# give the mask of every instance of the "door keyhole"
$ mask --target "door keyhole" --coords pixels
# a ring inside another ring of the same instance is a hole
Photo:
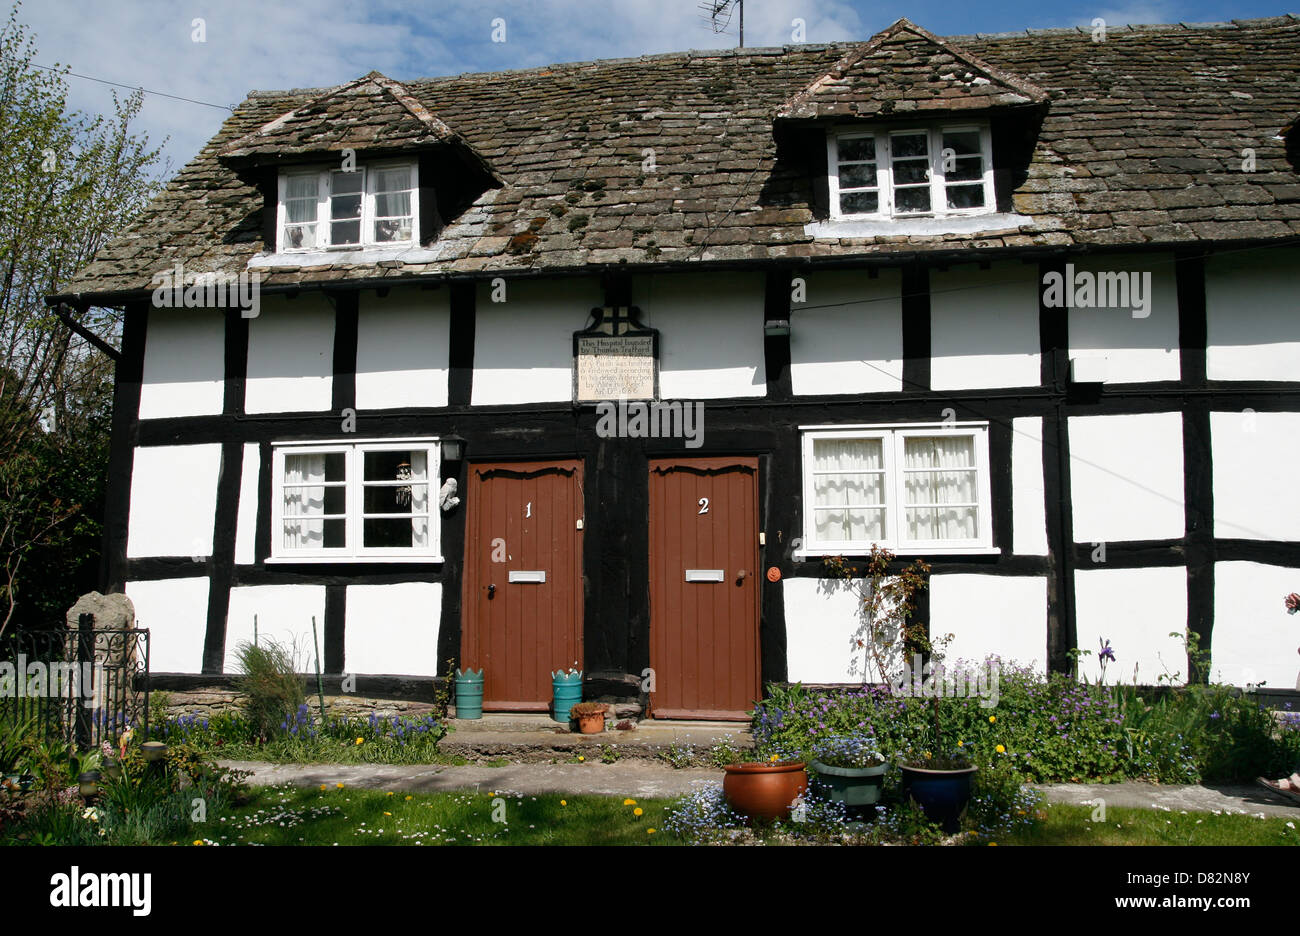
[[[495,593],[496,588],[495,584],[489,584],[487,588],[487,593],[489,600],[493,598]]]

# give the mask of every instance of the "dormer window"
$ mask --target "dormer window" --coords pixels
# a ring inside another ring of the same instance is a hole
[[[833,131],[828,136],[829,189],[832,219],[870,219],[937,218],[992,213],[995,209],[990,131],[987,124],[956,123],[946,125]]]
[[[359,166],[349,171],[336,169],[281,173],[279,185],[279,235],[277,249],[282,251],[359,248],[363,247],[413,245],[418,239],[419,194],[416,165],[409,163]]]

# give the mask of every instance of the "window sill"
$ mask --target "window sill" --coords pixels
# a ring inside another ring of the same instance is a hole
[[[274,253],[259,253],[249,260],[247,268],[251,270],[290,267],[328,266],[338,264],[361,265],[394,260],[409,263],[420,263],[433,262],[439,259],[441,251],[435,248],[427,248],[409,245],[393,247],[338,248]]]
[[[269,557],[263,561],[268,565],[310,565],[333,564],[410,564],[414,563],[433,564],[442,564],[445,560],[441,555],[433,556],[368,556],[334,555],[333,556]]]
[[[1031,217],[1015,214],[989,213],[991,214],[897,219],[862,219],[840,218],[806,224],[805,233],[815,238],[860,238],[884,236],[917,236],[972,233],[980,233],[996,230],[1017,229],[1034,223]]]
[[[884,547],[899,557],[912,556],[994,556],[1002,554],[1000,548],[989,546],[955,547],[910,547]],[[816,560],[834,556],[841,556],[852,559],[864,559],[869,557],[871,551],[857,547],[838,549],[814,547],[814,548],[796,550],[793,554],[794,561]]]

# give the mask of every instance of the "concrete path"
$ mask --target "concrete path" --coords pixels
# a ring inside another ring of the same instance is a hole
[[[660,797],[673,797],[693,791],[701,782],[720,781],[723,773],[716,769],[675,769],[663,763],[640,759],[626,759],[613,764],[594,762],[579,764],[513,764],[501,767],[422,765],[310,765],[228,761],[222,765],[252,772],[251,784],[314,786],[341,782],[348,786],[399,792],[442,792],[455,790],[502,791],[527,794],[549,793]],[[1130,782],[1114,784],[1066,784],[1038,785],[1049,801],[1081,805],[1101,799],[1109,806],[1148,808],[1157,806],[1175,811],[1248,813],[1300,819],[1300,806],[1254,785],[1226,786],[1165,786]]]

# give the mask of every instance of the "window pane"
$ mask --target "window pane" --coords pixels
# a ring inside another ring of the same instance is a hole
[[[428,518],[420,517],[411,519],[391,518],[367,518],[363,520],[363,547],[368,548],[428,548]]]
[[[842,214],[873,213],[878,212],[878,194],[874,192],[857,192],[840,195],[840,210]]]
[[[286,518],[283,524],[283,546],[288,549],[297,549],[346,548],[346,519],[296,519]]]
[[[813,444],[814,464],[814,471],[874,471],[883,470],[883,441],[879,439],[815,439]]]
[[[865,137],[840,138],[837,142],[838,156],[839,161],[875,160],[875,139],[871,136]]]
[[[983,174],[983,159],[978,157],[954,158],[950,168],[945,168],[945,182],[968,181],[982,180]]]
[[[373,191],[377,193],[383,193],[403,191],[411,189],[410,178],[411,173],[408,167],[400,167],[375,170],[372,175],[373,183]]]
[[[904,476],[907,506],[904,512],[908,540],[965,540],[978,538],[978,506],[973,506],[978,499],[974,438],[970,436],[937,436],[933,437],[909,437],[904,440]],[[923,506],[957,504],[962,506]]]
[[[891,136],[892,155],[896,158],[923,156],[928,155],[928,134],[924,132],[899,134]]]
[[[311,248],[317,246],[317,224],[305,224],[303,225],[286,225],[284,232],[284,245],[289,248]]]
[[[952,149],[957,156],[981,153],[980,132],[976,130],[968,131],[951,131],[943,133],[943,149]]]
[[[883,442],[879,439],[815,439],[813,443],[813,476],[815,529],[819,538],[828,541],[876,541],[884,539],[886,490],[883,456]]]
[[[839,172],[839,184],[841,188],[868,187],[875,187],[877,183],[876,165],[872,163],[841,165]]]
[[[362,200],[362,195],[336,195],[331,200],[331,220],[341,220],[359,218],[361,214]]]
[[[399,242],[412,240],[412,221],[410,217],[405,218],[380,220],[375,221],[374,240],[378,242]]]
[[[331,453],[286,453],[284,460],[284,483],[340,482],[346,480],[346,454],[341,452]]]
[[[335,245],[356,244],[360,242],[360,220],[352,221],[336,221],[331,226],[331,244]]]
[[[913,161],[897,162],[893,163],[893,180],[897,185],[920,184],[927,182],[928,161]]]
[[[358,171],[348,172],[334,171],[331,175],[331,195],[336,196],[348,194],[360,194],[363,189],[364,172]]]
[[[286,200],[299,199],[307,199],[313,202],[318,201],[318,192],[319,176],[313,175],[290,176],[286,177]]]
[[[978,538],[978,515],[975,507],[963,508],[907,508],[906,514],[907,539],[912,541],[927,540],[970,540]]]
[[[317,202],[314,197],[310,199],[287,199],[285,203],[286,213],[286,222],[293,223],[315,222],[317,218]]]
[[[366,514],[390,514],[421,513],[427,511],[428,499],[428,484],[394,485],[366,485],[363,492],[363,509]]]
[[[985,203],[983,184],[976,185],[948,186],[947,191],[947,204],[949,208],[956,209],[974,208],[983,207]]]
[[[347,511],[346,486],[323,486],[293,486],[284,488],[283,503],[283,513],[285,517],[302,516],[345,515]]]
[[[880,541],[884,539],[884,509],[838,509],[825,511],[815,511],[816,517],[815,525],[817,538],[822,541]]]
[[[413,450],[408,449],[375,451],[365,451],[364,457],[363,480],[367,482],[384,481],[427,480],[427,449],[422,448]]]
[[[380,194],[375,196],[375,216],[381,218],[409,216],[411,212],[411,201],[409,191],[389,194]]]
[[[895,193],[895,210],[899,212],[914,212],[930,210],[930,188],[924,187],[897,189]]]

